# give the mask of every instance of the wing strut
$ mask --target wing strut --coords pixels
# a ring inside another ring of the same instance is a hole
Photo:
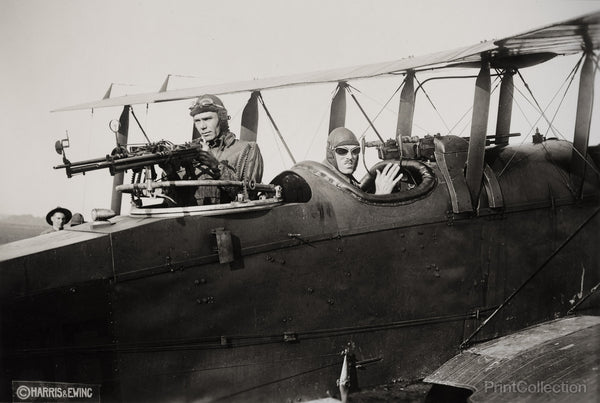
[[[240,139],[242,140],[256,142],[257,138],[258,120],[258,103],[259,91],[253,91],[250,96],[245,107],[244,108],[242,114],[241,122]]]
[[[500,90],[498,110],[496,130],[496,136],[495,145],[508,145],[510,130],[513,104],[514,86],[513,76],[516,72],[511,69],[507,69],[502,76],[502,80]]]
[[[415,75],[413,70],[407,73],[404,82],[404,86],[401,93],[400,98],[399,110],[397,123],[396,138],[399,148],[401,156],[402,158],[402,136],[412,136],[412,128],[415,104],[415,96],[414,83]]]
[[[331,103],[330,116],[329,129],[328,134],[336,128],[345,126],[346,110],[346,89],[348,85],[345,81],[340,81],[337,87],[333,98]]]
[[[587,51],[585,59],[581,71],[578,96],[572,157],[571,158],[571,178],[578,198],[582,198],[583,184],[586,168],[586,161],[593,107],[594,87],[594,71],[593,52]]]
[[[471,130],[467,157],[466,180],[471,196],[472,204],[476,206],[479,196],[482,184],[482,178],[484,166],[484,156],[490,99],[491,82],[489,62],[483,60],[481,69],[476,82],[472,118]]]
[[[119,121],[120,125],[117,134],[117,148],[121,146],[125,147],[128,142],[129,118],[129,112],[132,106],[125,105],[120,116]],[[124,178],[124,171],[114,174],[111,198],[111,209],[118,215],[120,215],[122,198],[122,193],[116,190],[116,187],[123,184]]]

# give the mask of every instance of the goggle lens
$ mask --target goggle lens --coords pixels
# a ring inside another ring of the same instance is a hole
[[[336,148],[335,147],[335,152],[337,155],[344,156],[348,154],[350,151],[353,156],[358,156],[360,152],[360,148],[358,147],[353,148],[351,149],[340,147]]]

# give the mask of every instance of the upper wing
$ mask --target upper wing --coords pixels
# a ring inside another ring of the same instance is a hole
[[[499,40],[480,43],[474,45],[427,55],[371,64],[285,76],[196,87],[176,90],[120,96],[57,109],[56,111],[65,111],[181,100],[194,98],[206,93],[217,94],[227,94],[320,83],[334,82],[404,73],[411,70],[415,71],[456,66],[480,65],[482,58],[486,58],[496,67],[512,66],[519,67],[540,63],[554,56],[577,53],[585,49],[591,50],[600,48],[600,11]]]

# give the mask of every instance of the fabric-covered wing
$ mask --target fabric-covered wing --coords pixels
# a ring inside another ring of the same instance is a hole
[[[495,68],[509,65],[524,67],[542,62],[557,55],[572,54],[587,50],[600,48],[600,11],[594,13],[499,40],[480,43],[475,45],[414,57],[379,63],[277,77],[204,86],[152,93],[136,94],[104,99],[58,109],[54,111],[65,111],[182,100],[194,98],[206,93],[219,94],[228,94],[312,84],[334,82],[404,73],[411,70],[417,71],[456,66],[480,66],[481,58],[487,58]]]
[[[423,382],[470,390],[474,393],[468,397],[470,402],[504,402],[509,401],[558,402],[584,401],[597,402],[600,395],[597,369],[600,362],[599,350],[600,320],[597,316],[572,316],[544,323],[492,341],[486,342],[462,352],[447,362],[432,374],[425,378]]]

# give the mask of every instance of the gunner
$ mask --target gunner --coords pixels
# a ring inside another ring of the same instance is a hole
[[[263,167],[263,160],[258,145],[254,142],[240,140],[229,130],[228,113],[221,100],[215,95],[208,94],[199,97],[190,108],[190,114],[193,118],[194,124],[192,143],[201,145],[202,149],[193,163],[182,164],[184,169],[171,169],[164,167],[168,180],[177,180],[182,179],[191,180],[214,179],[240,181],[251,180],[258,182],[262,181]],[[179,204],[190,205],[204,205],[230,202],[235,199],[239,189],[225,186],[202,186],[187,192],[179,187],[176,197]]]

